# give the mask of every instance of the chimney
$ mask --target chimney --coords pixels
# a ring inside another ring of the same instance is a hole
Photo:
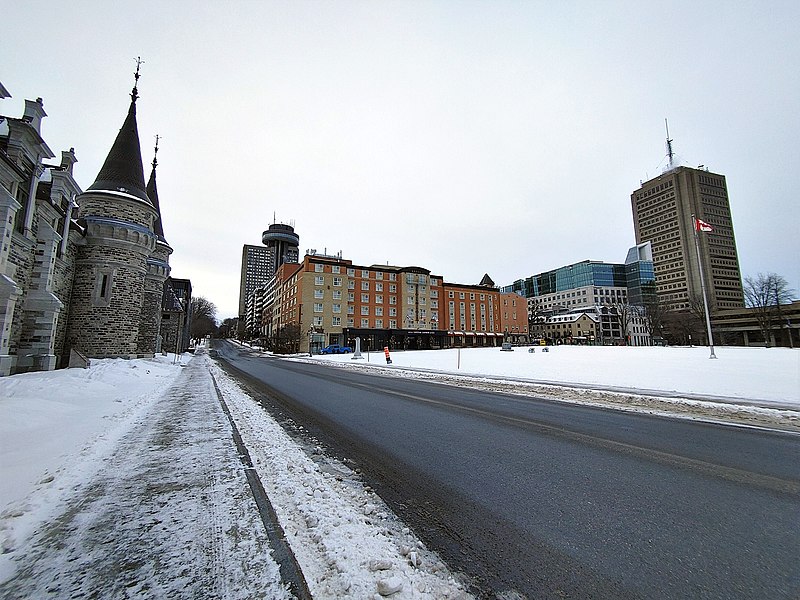
[[[75,163],[78,162],[76,157],[74,153],[74,147],[70,147],[69,151],[61,151],[61,162],[60,167],[72,176],[74,162]]]
[[[41,134],[41,122],[43,117],[47,116],[44,110],[42,98],[40,97],[35,101],[25,100],[25,107],[23,119],[30,122],[31,126],[35,129],[37,133]]]

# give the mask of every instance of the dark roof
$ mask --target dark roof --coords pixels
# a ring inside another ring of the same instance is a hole
[[[120,191],[136,197],[150,204],[145,186],[136,115],[135,97],[131,104],[125,120],[99,173],[94,183],[86,191]]]
[[[158,196],[156,181],[156,162],[155,159],[150,176],[146,188],[147,195],[155,209],[156,209],[157,217],[154,224],[154,232],[157,236],[158,240],[166,244],[166,240],[164,234]]]
[[[482,286],[495,287],[495,284],[488,274],[485,274],[478,285]]]

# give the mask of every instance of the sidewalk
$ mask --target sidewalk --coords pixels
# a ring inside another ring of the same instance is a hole
[[[13,553],[17,574],[0,585],[1,598],[83,597],[88,598],[153,598],[176,597],[215,598],[288,598],[268,544],[268,540],[231,435],[230,425],[218,401],[205,358],[197,357],[189,362],[163,396],[142,413],[127,433],[103,460],[102,465],[91,478],[62,493],[56,517]]]
[[[212,598],[217,599],[290,598],[289,589],[307,595],[291,572],[286,555],[293,555],[311,594],[318,599],[391,597],[395,600],[468,599],[461,575],[455,574],[403,524],[358,475],[306,439],[295,440],[201,349],[196,356],[160,356],[150,359],[94,361],[89,369],[72,369],[0,378],[0,600],[24,598]],[[272,506],[281,528],[261,515],[266,501]],[[263,487],[255,500],[248,481],[255,477]],[[236,449],[231,421],[243,445]],[[291,545],[290,553],[281,541],[280,528]]]

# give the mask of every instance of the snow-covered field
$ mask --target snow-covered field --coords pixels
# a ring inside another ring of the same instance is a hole
[[[648,391],[662,395],[680,394],[753,400],[767,403],[800,405],[800,349],[723,347],[715,348],[716,359],[711,359],[708,347],[612,347],[590,346],[549,346],[546,351],[538,345],[531,354],[528,347],[517,347],[513,352],[501,351],[497,348],[454,349],[431,351],[399,351],[391,353],[392,369],[407,367],[446,373],[529,380],[541,383],[576,384]],[[382,352],[362,353],[363,361],[353,361],[353,354],[316,356],[313,360],[329,360],[344,363],[368,362],[375,366],[387,366]]]
[[[189,371],[194,372],[190,394],[203,396],[210,408],[219,404],[204,377],[216,379],[315,597],[372,597],[381,589],[402,588],[393,598],[442,598],[462,596],[463,588],[447,570],[348,468],[327,458],[317,449],[302,449],[206,356],[197,356],[189,369],[184,367],[192,356],[139,360],[94,360],[91,368],[19,375],[0,380],[0,587],[18,572],[20,560],[41,554],[41,531],[75,505],[75,496],[111,480],[112,465],[128,465],[127,482],[136,476],[133,465],[120,459],[152,423],[163,424],[170,416],[161,406],[173,401]],[[555,347],[544,353],[538,346],[533,354],[521,347],[512,352],[484,349],[392,353],[392,365],[386,365],[382,351],[355,361],[351,355],[298,359],[335,362],[344,368],[379,369],[389,375],[421,377],[457,385],[481,386],[504,392],[542,394],[567,401],[619,405],[653,412],[686,413],[693,418],[710,418],[800,429],[800,350],[752,348],[717,348],[717,360],[709,360],[707,348],[633,348]],[[168,517],[154,515],[165,539],[190,540],[174,508]],[[229,540],[220,545],[228,552],[245,551],[247,559],[272,560],[257,537],[244,544]],[[236,521],[236,527],[253,527],[252,506],[240,497],[237,510],[221,504],[214,509]],[[279,597],[283,592],[272,578],[276,570],[259,570],[257,582],[244,573],[237,578]],[[234,490],[244,479],[227,479],[213,489]],[[247,597],[241,589],[226,587],[222,598]],[[181,434],[203,443],[210,434],[197,431]],[[230,436],[230,429],[215,424],[213,436]],[[230,465],[230,455],[203,458]],[[242,557],[230,556],[231,569],[240,568]],[[156,576],[141,589],[158,590]],[[202,447],[221,453],[227,443]],[[32,539],[40,539],[39,550],[32,549]],[[617,391],[594,391],[603,386]],[[563,385],[585,385],[578,390]]]

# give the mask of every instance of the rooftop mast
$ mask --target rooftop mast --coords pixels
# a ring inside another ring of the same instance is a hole
[[[669,136],[668,126],[668,122],[665,117],[666,137],[666,142],[668,161],[668,169],[670,170],[674,168],[674,154],[672,146],[672,140]]]

